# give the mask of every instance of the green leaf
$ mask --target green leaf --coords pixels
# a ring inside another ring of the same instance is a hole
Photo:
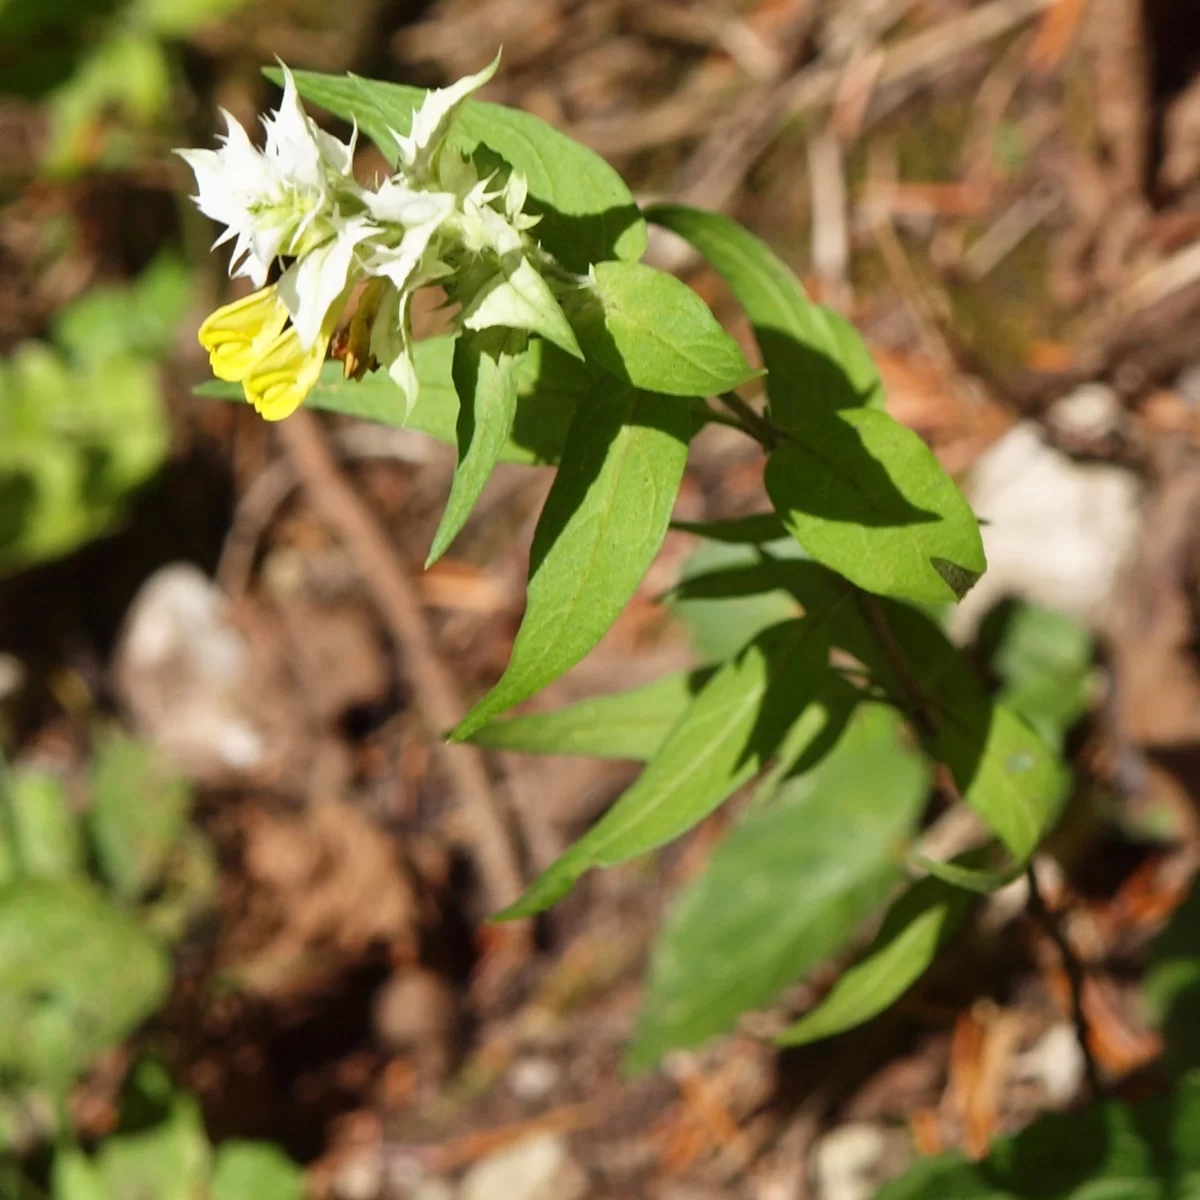
[[[505,675],[452,732],[452,740],[464,740],[497,714],[523,700],[580,661],[602,637],[631,596],[662,544],[682,476],[692,424],[687,407],[661,396],[633,389],[612,389],[610,381],[601,381],[579,410],[564,447],[562,461],[540,517],[532,545],[526,610]]]
[[[729,1028],[743,1011],[767,1002],[783,987],[838,951],[877,907],[900,876],[903,848],[928,791],[929,769],[922,755],[906,742],[900,717],[887,705],[861,704],[835,749],[814,768],[789,782],[771,803],[753,808],[714,852],[706,871],[678,896],[655,946],[638,1032],[627,1059],[634,1069],[649,1066],[670,1049],[695,1045]]]
[[[0,1069],[22,1080],[64,1087],[102,1050],[122,1040],[163,1001],[169,981],[169,965],[160,946],[128,915],[91,888],[78,883],[25,880],[0,889]]]
[[[96,1163],[104,1180],[109,1200],[145,1200],[148,1196],[160,1200],[192,1200],[205,1195],[210,1172],[211,1152],[198,1104],[193,1096],[176,1091],[166,1099],[166,1112],[157,1120],[105,1139],[96,1156]]]
[[[726,280],[751,322],[767,371],[767,390],[772,420],[790,430],[802,430],[811,414],[864,406],[883,409],[883,387],[873,361],[858,331],[837,312],[812,302],[791,270],[763,242],[727,216],[679,205],[654,205],[646,211],[647,219],[668,229],[690,242]]]
[[[1043,735],[1047,742],[1059,749],[1067,731],[1087,711],[1091,698],[1093,678],[1093,640],[1087,628],[1060,611],[1034,604],[1008,601],[990,611],[979,631],[978,642],[988,656],[993,671],[1004,684],[1000,697]]]
[[[90,1158],[77,1147],[64,1146],[55,1153],[51,1175],[51,1194],[54,1200],[110,1200],[102,1177]]]
[[[723,330],[702,298],[676,277],[640,263],[602,262],[593,269],[593,285],[564,297],[564,307],[586,356],[626,383],[653,391],[680,396],[707,395],[733,389],[755,375],[735,339]]]
[[[977,522],[965,499],[918,435],[886,414],[868,409],[851,409],[831,417],[806,421],[803,430],[778,446],[769,458],[764,479],[773,504],[793,536],[811,555],[867,591],[932,604],[961,599],[987,567]]]
[[[584,272],[591,263],[613,258],[638,260],[646,249],[645,223],[623,179],[603,158],[528,112],[474,99],[465,103],[447,142],[469,156],[483,143],[526,177],[529,190],[528,211],[544,215],[534,235],[571,271]],[[338,76],[301,71],[293,72],[300,95],[348,121],[355,121],[395,166],[397,149],[391,130],[408,134],[413,111],[424,100],[425,89],[364,79],[352,75]],[[278,84],[282,77],[277,68],[268,68],[265,73]]]
[[[51,348],[38,342],[23,342],[9,357],[0,359],[0,573],[64,554],[107,530],[121,517],[134,491],[158,469],[167,449],[167,429],[155,368],[142,358],[121,356],[73,367]]]
[[[1191,1075],[1170,1092],[1133,1107],[1109,1099],[1075,1113],[1046,1115],[1014,1138],[1000,1141],[986,1159],[973,1163],[957,1152],[919,1160],[902,1176],[885,1184],[875,1200],[1172,1200],[1195,1200],[1200,1173],[1200,1076]]]
[[[817,1006],[778,1035],[775,1041],[784,1045],[801,1045],[834,1035],[862,1024],[887,1009],[921,977],[940,949],[957,928],[970,903],[970,897],[958,888],[937,878],[926,878],[909,887],[890,907],[877,934],[864,956],[853,966],[843,972],[831,990]]]
[[[611,866],[656,848],[692,827],[762,769],[794,722],[799,719],[826,676],[829,650],[827,623],[816,616],[791,620],[763,632],[734,659],[720,668],[701,690],[637,780],[594,827],[542,873],[516,903],[497,916],[501,919],[530,915],[549,906],[566,894],[583,873],[595,866]]]
[[[217,1150],[211,1189],[211,1200],[303,1200],[305,1193],[305,1179],[303,1171],[279,1147],[269,1143],[233,1140],[222,1143]]]
[[[538,754],[580,755],[644,761],[652,757],[713,672],[711,668],[671,673],[638,688],[595,696],[553,711],[528,714],[486,724],[468,739],[484,747]]]
[[[100,870],[112,891],[124,901],[135,902],[162,881],[169,860],[185,836],[191,797],[186,781],[166,769],[151,745],[113,730],[97,740],[91,775],[92,802],[86,821]]]
[[[12,772],[8,789],[8,807],[6,824],[12,837],[20,872],[29,879],[69,879],[84,874],[84,853],[77,820],[71,808],[64,781],[51,770],[33,767]]]
[[[451,490],[426,561],[427,568],[443,555],[466,522],[510,436],[518,402],[518,374],[527,340],[526,335],[503,329],[494,329],[478,334],[463,334],[455,343],[453,370],[455,388],[460,400],[457,424],[458,456]]]
[[[421,394],[406,422],[403,393],[382,370],[368,375],[360,382],[345,379],[341,362],[326,362],[319,381],[306,400],[310,407],[419,431],[455,446],[459,403],[452,376],[456,337],[438,336],[415,343],[414,356]],[[545,341],[532,340],[518,370],[519,392],[512,433],[501,449],[501,462],[557,464],[575,411],[595,380],[583,365]],[[211,380],[194,389],[197,395],[244,402],[241,384]]]
[[[77,362],[96,362],[129,353],[159,359],[168,353],[194,296],[192,274],[181,260],[169,254],[161,254],[129,284],[95,284],[55,311],[50,322],[53,341]]]
[[[843,608],[834,639],[867,665],[874,676],[899,703],[908,707],[919,705],[923,716],[915,719],[929,754],[948,766],[963,799],[980,814],[1019,864],[1025,864],[1059,810],[1069,783],[1069,773],[1044,740],[1012,710],[989,697],[962,654],[930,618],[913,608],[895,602],[866,598],[858,613]]]

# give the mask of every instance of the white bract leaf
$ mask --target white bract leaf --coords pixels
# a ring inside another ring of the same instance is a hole
[[[527,259],[522,258],[510,269],[503,265],[490,287],[481,290],[464,309],[460,319],[465,328],[476,331],[498,326],[523,330],[541,335],[577,358],[583,357],[567,319],[547,283]]]
[[[403,172],[411,180],[424,182],[436,165],[438,153],[463,103],[476,91],[491,79],[499,65],[500,57],[498,52],[491,64],[475,75],[467,76],[447,88],[430,91],[420,108],[414,113],[409,136],[402,135],[392,130],[398,146]]]

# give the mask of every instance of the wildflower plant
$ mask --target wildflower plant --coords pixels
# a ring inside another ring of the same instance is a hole
[[[563,897],[587,872],[646,854],[688,831],[741,788],[755,784],[754,800],[669,912],[651,963],[645,1008],[629,1057],[634,1066],[719,1033],[850,942],[884,908],[878,935],[826,999],[779,1034],[793,1044],[837,1033],[880,1013],[917,980],[970,909],[972,899],[1023,872],[1059,809],[1070,779],[1018,696],[995,695],[943,632],[939,618],[986,569],[977,519],[923,440],[886,414],[881,380],[861,337],[842,316],[811,301],[791,271],[759,240],[729,217],[673,204],[641,208],[605,161],[529,114],[474,99],[498,63],[441,91],[279,69],[284,95],[259,151],[232,118],[221,149],[183,152],[199,182],[198,202],[233,244],[232,268],[259,290],[213,313],[199,332],[219,381],[200,390],[249,400],[267,419],[284,419],[300,402],[430,432],[457,445],[458,465],[429,561],[446,552],[499,460],[546,463],[558,467],[532,542],[526,611],[505,673],[449,736],[491,747],[633,758],[647,764],[635,783],[499,917],[531,916]],[[666,537],[693,435],[710,422],[734,427],[760,444],[767,506],[748,517],[686,526],[703,548],[668,600],[688,620],[703,608],[721,636],[704,667],[553,712],[497,719],[580,661],[600,640],[640,584]],[[648,221],[687,240],[726,281],[750,321],[762,366],[756,369],[694,290],[644,263]],[[981,844],[953,862],[916,856],[913,846],[932,796],[970,806],[980,818]],[[413,344],[411,296],[431,283],[441,287],[454,311],[454,333]],[[395,171],[371,188],[356,183],[351,164],[357,135],[371,137]],[[353,124],[349,144],[324,134],[302,110],[301,96]]]

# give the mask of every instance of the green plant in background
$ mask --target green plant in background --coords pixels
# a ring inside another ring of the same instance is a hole
[[[169,436],[156,363],[165,353],[191,296],[190,274],[178,260],[167,257],[157,260],[133,284],[98,286],[55,313],[51,342],[26,341],[0,363],[0,574],[63,554],[111,529],[120,519],[133,494],[160,468],[167,450]]]
[[[118,1043],[160,1005],[170,980],[169,947],[211,898],[216,871],[207,844],[189,823],[190,793],[184,782],[164,772],[147,745],[114,732],[98,736],[83,809],[77,808],[62,776],[46,768],[20,765],[6,772],[0,794],[0,987],[0,1071],[12,1090],[47,1091],[58,1096],[106,1047]]]
[[[0,0],[0,42],[8,52],[0,72],[0,93],[45,98],[50,122],[43,165],[51,174],[68,175],[87,169],[114,169],[129,166],[138,156],[148,134],[168,132],[172,123],[172,43],[241,6],[244,0]]]
[[[880,918],[874,938],[826,997],[778,1036],[787,1045],[833,1036],[883,1012],[921,977],[979,897],[1025,874],[1072,787],[1059,747],[1090,695],[1092,646],[1084,632],[1045,609],[1012,607],[985,628],[977,648],[997,688],[944,633],[940,617],[986,569],[978,524],[964,498],[919,437],[885,413],[880,378],[860,335],[840,315],[812,302],[785,264],[732,219],[665,204],[643,211],[605,162],[529,114],[469,99],[491,70],[438,93],[351,77],[268,71],[286,90],[261,153],[234,127],[220,152],[186,152],[200,179],[200,206],[227,226],[241,270],[261,286],[277,254],[290,259],[281,281],[215,313],[200,331],[221,381],[202,386],[204,395],[247,398],[269,418],[283,418],[299,403],[418,429],[456,444],[459,460],[431,562],[461,529],[496,461],[542,462],[558,467],[533,539],[525,614],[505,673],[449,737],[537,753],[589,753],[644,761],[642,774],[590,831],[547,867],[498,919],[529,917],[561,899],[587,872],[643,856],[688,831],[744,786],[753,798],[702,873],[677,896],[654,949],[643,1012],[627,1061],[636,1068],[722,1032],[828,957],[851,948],[871,919]],[[580,661],[598,643],[639,584],[666,536],[693,434],[709,421],[736,427],[763,447],[766,511],[734,520],[682,526],[705,541],[669,600],[693,629],[707,666],[549,713],[497,719]],[[726,280],[752,324],[765,372],[756,372],[698,297],[675,278],[642,264],[648,220],[688,240]],[[1146,1119],[1162,1134],[1117,1157],[1153,1196],[1166,1117],[1191,1127],[1193,1106],[1185,1085],[1174,1102],[1145,1110],[1107,1104],[1078,1119],[1101,1123],[1119,1149]],[[376,192],[354,185],[345,148],[317,130],[300,109],[297,92],[371,136],[397,170]],[[976,847],[948,862],[915,853],[939,766],[943,799],[972,808],[983,832]],[[930,1194],[963,1196],[1015,1187],[1033,1131],[984,1166],[929,1166]],[[410,345],[408,295],[434,281],[459,305],[455,334]],[[368,284],[342,345],[343,363],[321,361],[352,284]],[[736,390],[764,373],[766,406],[756,408]]]
[[[61,774],[39,766],[19,765],[0,776],[0,1151],[27,1150],[50,1131],[37,1123],[38,1111],[51,1113],[59,1144],[52,1169],[53,1200],[297,1200],[303,1193],[303,1174],[280,1150],[266,1143],[232,1142],[210,1148],[195,1099],[174,1087],[164,1067],[149,1059],[137,1064],[127,1080],[118,1130],[89,1155],[74,1144],[71,1129],[59,1119],[68,1089],[104,1050],[123,1041],[162,1006],[171,980],[171,947],[212,900],[216,869],[207,841],[190,823],[191,792],[142,742],[110,730],[98,735],[83,804],[78,805]],[[21,1175],[11,1183],[0,1177],[0,1196],[22,1196]]]
[[[304,1194],[303,1172],[278,1148],[265,1142],[227,1141],[215,1149],[209,1143],[196,1099],[176,1089],[160,1064],[149,1060],[139,1063],[127,1081],[118,1132],[106,1138],[93,1156],[69,1144],[56,1153],[52,1171],[52,1200],[260,1200],[301,1200]]]

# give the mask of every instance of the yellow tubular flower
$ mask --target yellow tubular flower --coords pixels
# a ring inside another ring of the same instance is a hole
[[[213,372],[219,379],[236,382],[245,379],[258,358],[276,341],[288,319],[288,311],[273,285],[261,289],[242,299],[217,309],[201,325],[198,336],[202,346],[208,351]]]
[[[280,420],[291,414],[302,402],[319,378],[329,343],[349,293],[347,288],[327,312],[317,338],[308,349],[304,348],[295,327],[291,325],[273,341],[253,364],[243,380],[243,389],[247,399],[266,420]]]

